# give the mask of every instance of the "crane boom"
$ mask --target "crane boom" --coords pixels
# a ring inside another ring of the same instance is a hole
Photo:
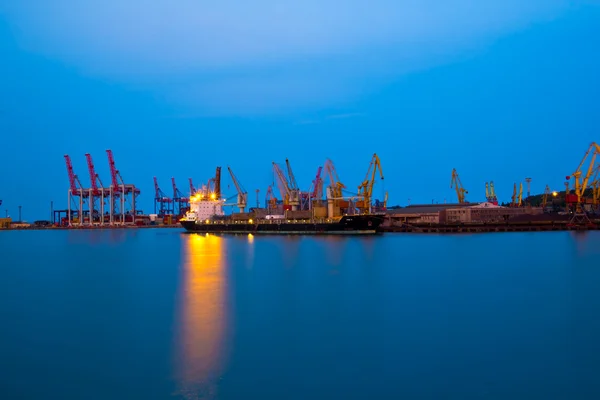
[[[87,153],[85,155],[86,157],[90,179],[92,191],[93,195],[95,196],[99,195],[99,192],[97,184],[97,176],[93,162],[91,154]]]
[[[216,199],[220,199],[221,197],[221,167],[217,165],[216,169],[215,178],[215,189],[214,191]]]
[[[542,199],[542,209],[545,209],[547,204],[548,198],[551,193],[551,191],[548,185],[546,185],[544,193]]]
[[[289,204],[290,196],[290,190],[289,185],[285,176],[285,175],[277,163],[273,162],[273,168],[277,178],[277,184],[281,195],[284,200],[285,205]]]
[[[298,190],[298,186],[294,175],[289,161],[286,157],[285,164],[286,162],[286,164],[288,176],[288,181],[290,190]]]
[[[466,203],[465,194],[468,194],[468,191],[463,187],[460,179],[458,173],[455,168],[452,171],[451,188],[454,187],[456,191],[458,200],[458,203],[463,204],[461,203]]]
[[[74,172],[71,160],[69,155],[64,155],[65,160],[69,178],[69,184],[72,194],[78,194],[78,192],[76,180],[76,176]]]
[[[112,188],[115,193],[120,191],[120,187],[118,181],[118,171],[116,168],[113,155],[112,150],[108,149],[106,151],[108,159],[111,175]]]
[[[322,166],[319,166],[318,169],[315,179],[313,181],[313,190],[310,196],[314,199],[321,199],[323,195],[323,179],[321,178]]]
[[[229,172],[232,179],[234,185],[237,191],[237,200],[238,209],[239,207],[241,213],[243,213],[247,203],[247,193],[246,191],[238,180],[229,166],[227,166],[227,168]]]
[[[346,187],[340,180],[334,165],[330,159],[327,159],[325,163],[324,168],[326,173],[329,177],[329,185],[333,198],[342,198],[342,190],[346,188]]]
[[[384,180],[384,177],[381,166],[380,160],[376,153],[374,153],[371,160],[365,179],[358,187],[359,196],[363,197],[362,212],[370,212],[372,198],[372,194],[377,172],[377,170],[379,171],[380,179]]]
[[[575,199],[578,212],[581,211],[581,206],[582,200],[591,178],[594,173],[596,168],[600,168],[600,165],[596,165],[597,156],[600,155],[600,145],[594,142],[592,142],[589,146],[580,164],[572,175],[575,181]],[[590,161],[585,175],[583,175],[582,167],[590,156]],[[568,203],[573,201],[566,200]]]
[[[490,192],[491,198],[493,203],[497,203],[497,196],[495,191],[495,187],[493,181],[490,181]]]

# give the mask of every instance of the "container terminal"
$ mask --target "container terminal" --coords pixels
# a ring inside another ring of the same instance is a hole
[[[499,204],[493,180],[482,184],[481,193],[485,195],[485,202],[472,202],[467,199],[470,195],[463,185],[456,169],[451,170],[449,190],[455,192],[456,202],[445,204],[420,204],[387,207],[387,191],[381,199],[373,199],[373,188],[377,179],[383,180],[381,162],[377,154],[373,154],[365,177],[355,191],[349,190],[340,179],[333,162],[329,159],[319,166],[308,190],[303,191],[297,183],[289,159],[282,165],[272,162],[275,182],[267,187],[263,208],[260,203],[260,189],[255,190],[256,198],[255,207],[249,204],[248,193],[230,167],[226,168],[236,193],[226,198],[221,189],[221,167],[216,167],[214,175],[197,187],[189,177],[185,195],[177,185],[175,178],[171,178],[169,195],[160,187],[157,178],[153,176],[154,196],[154,211],[146,214],[136,206],[141,192],[139,187],[125,181],[116,166],[112,150],[105,150],[111,178],[105,184],[96,172],[91,154],[85,153],[90,183],[85,188],[75,172],[69,155],[64,156],[68,176],[67,209],[51,210],[52,220],[28,223],[0,217],[0,229],[52,229],[156,227],[181,227],[180,222],[190,210],[190,205],[200,201],[209,205],[211,200],[225,208],[237,209],[227,217],[240,221],[260,221],[266,219],[306,220],[312,218],[339,218],[350,215],[384,214],[384,220],[379,229],[384,232],[413,232],[432,233],[572,230],[600,229],[600,145],[594,142],[589,146],[577,168],[565,178],[564,189],[557,191],[547,186],[542,194],[530,195],[531,177],[524,178],[527,190],[525,197],[523,182],[513,183],[511,202]]]

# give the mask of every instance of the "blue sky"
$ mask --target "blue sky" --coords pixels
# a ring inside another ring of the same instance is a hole
[[[168,193],[171,175],[185,188],[189,176],[197,182],[209,180],[216,165],[230,165],[254,200],[254,189],[261,188],[261,200],[273,177],[271,163],[290,159],[299,184],[307,190],[318,166],[331,157],[345,186],[353,189],[362,181],[373,153],[380,155],[386,182],[375,190],[376,198],[389,191],[389,204],[455,201],[455,194],[449,186],[452,167],[457,169],[471,201],[483,201],[485,181],[494,180],[500,200],[509,201],[513,183],[532,177],[532,192],[542,192],[546,184],[562,190],[565,176],[574,171],[590,142],[599,140],[600,3],[596,1],[444,1],[349,1],[310,1],[302,2],[258,0],[244,7],[233,2],[171,1],[140,2],[55,0],[42,5],[31,0],[0,4],[0,130],[2,137],[0,164],[0,215],[6,207],[14,218],[22,204],[24,220],[47,218],[51,199],[57,208],[66,207],[67,177],[63,154],[69,154],[84,185],[89,183],[84,154],[89,151],[104,182],[110,181],[104,149],[111,148],[123,178],[141,187],[140,207],[149,213],[153,208],[153,175]],[[235,193],[227,174],[222,185]]]

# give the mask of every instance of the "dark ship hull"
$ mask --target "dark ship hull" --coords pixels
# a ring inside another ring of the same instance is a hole
[[[373,215],[361,215],[343,216],[339,221],[325,222],[308,222],[281,220],[267,220],[251,223],[248,221],[235,221],[231,220],[203,222],[189,221],[184,220],[180,221],[181,225],[189,232],[207,233],[280,234],[373,234],[381,232],[380,227],[384,220],[384,215],[371,214]]]

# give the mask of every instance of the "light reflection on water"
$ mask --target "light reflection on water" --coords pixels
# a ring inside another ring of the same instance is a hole
[[[226,312],[226,265],[225,248],[226,240],[219,236],[191,234],[182,236],[183,251],[182,264],[182,283],[179,295],[175,339],[175,371],[180,395],[187,399],[204,398],[215,398],[217,394],[217,381],[223,367],[225,351],[224,346],[228,324]]]

